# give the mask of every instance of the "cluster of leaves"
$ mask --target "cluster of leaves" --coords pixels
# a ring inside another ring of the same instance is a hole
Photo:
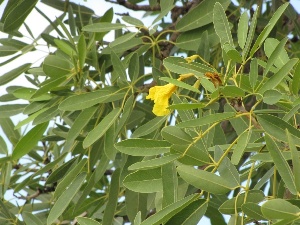
[[[18,86],[8,86],[6,95],[0,97],[0,102],[10,102],[0,106],[0,126],[13,147],[10,153],[4,139],[0,136],[1,168],[0,224],[101,224],[105,225],[131,223],[136,225],[169,224],[197,224],[204,215],[210,219],[212,224],[226,224],[223,215],[230,215],[229,224],[267,223],[278,224],[299,224],[300,162],[298,150],[300,146],[300,133],[298,129],[300,101],[299,97],[300,67],[297,50],[300,46],[297,37],[300,33],[296,20],[298,16],[292,6],[275,1],[263,3],[266,9],[262,11],[260,6],[253,12],[253,1],[240,1],[237,7],[228,0],[180,1],[167,0],[159,1],[149,0],[148,5],[136,4],[143,1],[120,1],[114,2],[130,9],[149,11],[148,15],[155,16],[151,27],[146,27],[142,21],[127,15],[113,23],[114,12],[112,8],[99,18],[95,17],[93,10],[67,1],[41,0],[46,4],[63,12],[55,21],[51,21],[44,12],[35,7],[38,1],[8,1],[1,19],[0,30],[9,34],[8,38],[0,39],[0,56],[12,56],[1,65],[9,63],[30,51],[36,51],[40,41],[45,41],[51,50],[40,65],[24,64],[0,76],[0,85],[5,85],[22,74],[37,88]],[[172,112],[169,116],[156,117],[152,112],[153,102],[144,99],[150,87],[167,82],[179,87],[172,96],[170,108]],[[29,28],[34,24],[27,25],[24,21],[33,9],[49,21],[49,26],[36,38]],[[24,25],[33,42],[29,44],[19,40],[24,35],[17,30]],[[15,124],[10,117],[21,113],[29,116]],[[113,30],[116,38],[110,42],[104,41],[105,36]],[[6,199],[8,190],[12,190],[18,201]],[[182,74],[194,74],[182,82],[175,79]],[[20,99],[27,100],[26,104],[10,103]],[[21,127],[27,127],[27,131],[21,135]],[[172,22],[166,22],[170,11]],[[194,57],[181,58],[180,54]],[[150,74],[144,71],[150,67]]]

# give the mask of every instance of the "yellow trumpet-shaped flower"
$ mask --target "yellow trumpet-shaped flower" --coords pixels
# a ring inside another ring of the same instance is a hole
[[[155,115],[160,116],[164,116],[169,114],[171,110],[167,109],[169,106],[169,98],[171,97],[172,93],[176,91],[177,88],[178,87],[173,84],[166,84],[168,85],[160,86],[155,86],[149,89],[149,94],[146,98],[146,99],[150,99],[154,101],[154,106],[152,111]]]

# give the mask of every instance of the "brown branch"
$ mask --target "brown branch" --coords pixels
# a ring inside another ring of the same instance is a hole
[[[17,196],[15,193],[13,194],[16,198],[21,199],[28,201],[30,201],[32,199],[36,198],[41,194],[43,194],[53,192],[55,191],[55,187],[45,187],[42,189],[43,188],[38,188],[36,192],[31,195],[25,196]]]
[[[129,9],[136,11],[160,11],[161,9],[160,5],[156,5],[153,7],[152,7],[149,5],[139,5],[133,4],[125,0],[120,0],[114,1],[110,0],[106,0],[106,1],[114,4],[118,4],[123,6]]]

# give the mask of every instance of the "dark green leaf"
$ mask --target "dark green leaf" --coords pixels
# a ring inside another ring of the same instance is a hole
[[[118,117],[121,112],[120,108],[114,108],[109,114],[104,117],[101,121],[93,130],[89,132],[86,138],[84,139],[83,144],[83,148],[86,148],[90,146],[95,142],[101,138],[105,133],[114,123]]]
[[[11,81],[29,69],[31,65],[31,63],[25,63],[27,64],[23,64],[23,65],[16,68],[0,76],[0,85],[3,85]]]
[[[35,6],[38,1],[36,0],[26,0],[28,1],[23,1],[19,4],[14,7],[10,12],[5,19],[4,24],[4,31],[8,32],[16,30],[20,29],[19,28],[23,23],[26,18],[30,13],[31,11]]]
[[[176,29],[181,32],[182,32],[194,29],[203,26],[212,22],[213,21],[212,10],[216,2],[220,2],[222,6],[226,9],[230,3],[230,1],[226,0],[217,0],[219,1],[213,0],[207,0],[203,1],[183,17],[176,25]]]

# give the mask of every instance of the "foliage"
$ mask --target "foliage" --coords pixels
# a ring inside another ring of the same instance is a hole
[[[14,64],[14,60],[30,52],[37,52],[39,46],[46,42],[50,51],[40,65],[29,63],[15,66],[12,70],[0,76],[0,85],[4,85],[23,75],[35,88],[11,85],[7,87],[7,94],[0,97],[0,125],[6,137],[0,137],[1,165],[0,224],[58,224],[105,225],[130,223],[136,225],[171,224],[196,224],[205,216],[211,220],[211,224],[299,224],[300,206],[300,162],[298,149],[300,145],[299,116],[300,101],[299,94],[300,75],[299,50],[299,16],[291,5],[277,1],[238,1],[239,5],[235,5],[229,0],[178,1],[134,0],[112,2],[114,6],[100,17],[95,16],[93,10],[68,1],[44,0],[40,3],[61,10],[62,14],[54,21],[50,20],[45,12],[36,7],[37,1],[8,1],[1,19],[1,31],[8,34],[8,38],[0,39],[0,56],[10,56],[0,65]],[[50,23],[36,38],[30,29],[36,24],[25,24],[25,20],[34,9]],[[133,16],[136,10],[144,11],[146,17],[153,21],[149,27]],[[114,7],[118,4],[129,13],[116,17]],[[21,113],[28,116],[17,124],[10,118]],[[32,44],[23,40],[26,35],[32,37]],[[18,29],[24,25],[28,33],[23,34]],[[107,41],[107,35],[114,34],[114,40]],[[226,221],[222,215],[230,215]],[[14,192],[14,198],[8,194]]]

